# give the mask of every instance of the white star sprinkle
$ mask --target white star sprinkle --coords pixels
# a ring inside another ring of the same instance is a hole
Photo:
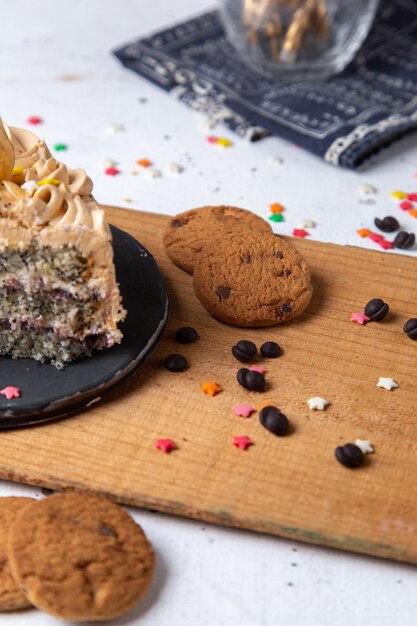
[[[364,196],[373,195],[377,193],[377,188],[374,186],[368,183],[364,183],[359,186],[359,193]]]
[[[363,454],[366,454],[374,452],[374,448],[369,440],[364,440],[357,438],[354,445],[358,446],[361,450]]]
[[[283,163],[283,159],[280,157],[275,155],[267,158],[267,163],[270,165],[278,165]]]
[[[169,164],[168,168],[167,168],[169,172],[175,174],[179,174],[183,172],[184,171],[184,167],[178,163],[174,162]]]
[[[387,390],[391,390],[398,387],[400,386],[391,378],[387,377],[380,377],[376,387],[379,387]]]
[[[306,219],[300,220],[298,227],[302,229],[311,229],[316,227],[316,222],[312,221],[314,220]]]
[[[329,405],[329,403],[326,399],[319,397],[312,397],[307,401],[310,410],[320,410],[320,411],[324,410],[327,405]]]
[[[160,178],[162,175],[160,170],[153,168],[146,168],[144,173],[147,178],[153,179]]]
[[[103,160],[102,164],[105,169],[109,168],[114,167],[118,164],[118,161],[115,160],[110,158],[106,158],[108,159]]]
[[[206,117],[199,121],[199,129],[203,131],[207,131],[212,129],[217,125],[216,121],[208,117]]]
[[[30,180],[21,185],[21,189],[23,189],[27,192],[29,196],[32,196],[34,192],[38,189],[38,183],[32,180]]]
[[[124,125],[120,123],[113,122],[106,128],[106,132],[109,134],[113,134],[119,132],[124,131],[125,129]]]

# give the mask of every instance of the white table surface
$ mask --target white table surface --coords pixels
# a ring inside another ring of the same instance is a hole
[[[289,234],[303,217],[317,221],[311,237],[326,241],[376,247],[371,242],[359,239],[355,232],[358,227],[372,227],[373,217],[395,214],[407,230],[416,231],[417,222],[402,213],[388,195],[394,189],[417,190],[417,138],[407,138],[377,157],[361,174],[337,169],[275,137],[251,145],[222,129],[211,131],[234,140],[232,148],[222,149],[208,144],[200,127],[202,118],[121,66],[108,52],[122,43],[212,6],[207,0],[151,0],[73,0],[68,2],[15,0],[2,7],[0,50],[0,113],[10,125],[25,126],[29,115],[40,115],[45,123],[34,129],[52,145],[59,142],[68,143],[68,152],[56,154],[70,165],[84,167],[95,181],[95,195],[100,202],[171,214],[202,204],[238,204],[267,217],[269,203],[279,201],[286,207],[285,220],[275,231]],[[124,625],[168,626],[172,624],[184,626],[345,626],[354,624],[407,626],[416,623],[417,603],[417,570],[410,566],[306,545],[285,540],[137,510],[131,512],[148,534],[158,553],[156,573],[149,593],[135,611],[112,623]],[[36,611],[2,615],[1,626],[51,626],[62,622]],[[161,178],[150,180],[142,171],[137,177],[130,174],[137,158],[149,157],[162,172]],[[25,494],[43,498],[39,489],[1,482],[0,495]],[[122,173],[116,177],[105,176],[102,162],[107,158],[116,159]],[[368,205],[359,192],[360,183],[371,183],[378,189]],[[178,175],[166,172],[169,163],[182,163],[185,172]],[[112,134],[105,131],[112,122],[123,124],[126,130]],[[268,165],[268,157],[276,155],[284,159],[281,165]],[[76,80],[62,80],[63,75],[72,75]]]

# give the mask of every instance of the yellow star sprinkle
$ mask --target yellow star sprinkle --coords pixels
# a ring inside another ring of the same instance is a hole
[[[63,182],[57,179],[52,178],[50,179],[45,179],[38,182],[38,186],[47,185],[51,185],[58,186]]]
[[[219,137],[216,143],[221,146],[224,147],[229,147],[233,146],[233,142],[227,138]]]
[[[201,390],[206,394],[213,397],[222,391],[222,389],[214,380],[212,381],[204,381],[201,387]]]
[[[12,172],[12,176],[15,176],[21,174],[23,171],[23,167],[19,166],[14,166]]]
[[[407,194],[405,192],[401,191],[393,191],[391,194],[392,197],[398,199],[403,199],[405,198]]]

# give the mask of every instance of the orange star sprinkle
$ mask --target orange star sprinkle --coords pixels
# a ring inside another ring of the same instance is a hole
[[[408,211],[408,214],[414,217],[417,217],[417,209],[412,209]]]
[[[273,405],[272,401],[267,401],[257,407],[257,410],[260,411],[267,406],[269,406]]]
[[[153,163],[149,159],[145,158],[141,159],[140,159],[136,162],[138,166],[146,168],[150,167]]]
[[[206,394],[213,397],[222,391],[222,389],[214,380],[212,381],[204,381],[201,387],[201,390]]]
[[[361,228],[363,229],[359,229],[356,231],[359,236],[363,238],[366,237],[368,237],[371,232],[369,229]]]
[[[273,214],[280,214],[285,211],[285,208],[281,204],[276,202],[269,205],[270,212]]]

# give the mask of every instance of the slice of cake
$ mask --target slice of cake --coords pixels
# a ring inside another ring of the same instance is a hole
[[[4,124],[5,135],[0,134],[4,152],[4,143],[10,141],[14,149],[15,158],[13,170],[0,183],[0,354],[14,357],[31,357],[43,362],[50,361],[59,369],[80,356],[91,355],[92,350],[108,348],[121,341],[122,335],[117,325],[125,316],[115,275],[110,230],[103,211],[91,194],[93,186],[91,180],[83,170],[69,168],[52,157],[45,143],[30,132],[15,128],[8,129]]]

